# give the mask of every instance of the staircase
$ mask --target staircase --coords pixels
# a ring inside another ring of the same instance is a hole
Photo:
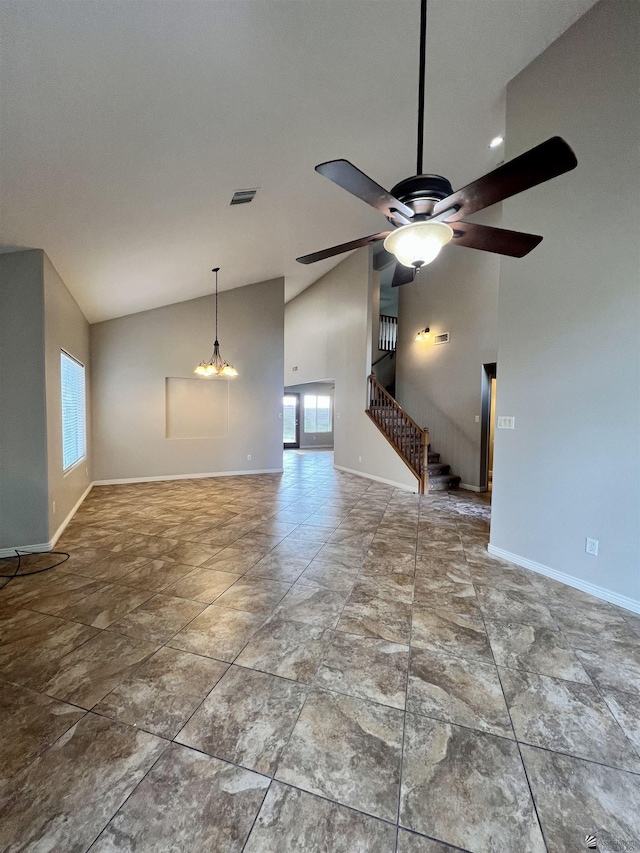
[[[457,488],[461,478],[450,474],[449,466],[440,462],[440,455],[429,450],[429,429],[421,428],[401,407],[372,374],[368,377],[369,393],[368,397],[369,403],[366,413],[419,481],[419,493],[424,494],[433,491],[446,491]]]
[[[435,452],[429,451],[428,456],[428,469],[429,491],[447,491],[458,488],[461,481],[460,476],[450,474],[450,466],[440,462],[440,454]]]

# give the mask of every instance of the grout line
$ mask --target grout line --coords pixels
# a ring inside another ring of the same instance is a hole
[[[421,504],[418,500],[418,511],[415,540],[415,546],[413,565],[414,565],[412,598],[410,610],[409,639],[408,645],[409,649],[407,664],[407,669],[405,687],[405,698],[403,720],[403,727],[400,758],[400,772],[398,790],[397,823],[400,828],[402,801],[402,789],[405,758],[405,746],[406,730],[408,707],[408,693],[412,662],[412,647],[411,642],[413,634],[413,618],[415,595],[415,585],[417,561],[417,550],[419,538],[421,509]],[[399,829],[398,827],[396,844],[398,844],[399,834]]]
[[[134,786],[128,794],[106,821],[87,849],[87,853],[89,853],[90,850],[103,833],[110,823],[123,808],[138,788],[152,771],[156,765],[164,756],[169,748],[170,750],[171,742],[156,735],[152,736],[165,741],[165,746],[156,759],[147,770],[140,779]],[[113,723],[114,721],[108,718],[104,718]],[[125,725],[116,720],[115,722],[121,725]]]
[[[482,620],[494,663],[496,672],[502,693],[504,702],[507,712],[513,733],[514,739],[527,785],[530,793],[531,800],[545,849],[548,851],[548,846],[543,826],[540,817],[532,786],[522,753],[506,696],[500,673],[486,627],[485,617],[480,607],[480,617]]]

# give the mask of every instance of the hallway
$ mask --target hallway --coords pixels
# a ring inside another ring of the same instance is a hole
[[[0,743],[0,848],[5,851],[54,850],[62,853],[184,850],[190,853],[451,853],[455,850],[504,853],[576,853],[586,848],[585,837],[594,833],[601,849],[640,849],[640,617],[487,555],[490,505],[467,491],[419,496],[334,470],[332,452],[285,451],[283,475],[256,475],[94,487],[57,546],[71,558],[50,572],[13,580],[0,593],[0,700],[5,734]]]

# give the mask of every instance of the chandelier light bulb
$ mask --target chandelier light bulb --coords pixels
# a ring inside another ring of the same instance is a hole
[[[453,237],[453,230],[447,223],[426,221],[406,225],[396,229],[387,236],[384,242],[384,248],[395,256],[400,264],[418,269],[434,260],[443,246],[447,244]]]

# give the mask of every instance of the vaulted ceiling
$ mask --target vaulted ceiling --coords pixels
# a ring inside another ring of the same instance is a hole
[[[220,266],[221,290],[284,275],[289,299],[339,262],[340,257],[305,268],[294,257],[382,229],[385,219],[314,172],[315,163],[345,156],[387,188],[415,172],[419,0],[16,0],[0,4],[3,45],[0,72],[0,243],[6,247],[44,248],[91,323],[212,292],[212,266]],[[504,129],[504,85],[593,4],[591,0],[429,0],[426,71],[425,170],[447,176],[455,188],[493,168],[503,156],[487,143]],[[259,188],[251,205],[228,206],[235,189]]]

